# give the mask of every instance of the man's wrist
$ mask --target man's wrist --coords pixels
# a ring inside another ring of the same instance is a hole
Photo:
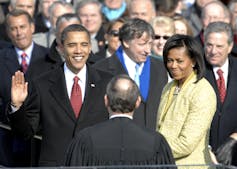
[[[11,107],[13,107],[15,109],[19,109],[20,108],[22,104],[17,104],[12,102],[10,103]]]
[[[237,133],[233,133],[229,136],[232,138],[237,141]]]

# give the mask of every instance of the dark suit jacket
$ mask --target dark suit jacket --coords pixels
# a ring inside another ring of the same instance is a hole
[[[49,58],[55,63],[54,66],[58,66],[62,65],[63,61],[61,57],[56,48],[57,46],[56,38],[52,43],[51,47],[50,45],[49,54]]]
[[[229,56],[229,71],[228,78],[226,95],[225,100],[223,104],[221,104],[216,81],[211,65],[207,65],[207,68],[206,77],[213,87],[216,93],[217,97],[217,109],[213,119],[211,127],[210,144],[215,152],[219,146],[225,142],[225,141],[232,133],[237,132],[237,112],[236,114],[237,108],[237,77],[237,59],[234,57]]]
[[[14,73],[18,70],[21,70],[21,66],[18,61],[17,56],[17,54],[14,48],[14,46],[11,46],[11,47],[3,49],[0,52],[0,75],[1,73],[0,79],[1,83],[0,88],[0,113],[1,121],[5,121],[3,113],[4,115],[6,105],[10,100],[11,82],[11,78]],[[38,76],[44,72],[50,70],[52,67],[53,62],[51,60],[48,56],[48,49],[45,48],[36,44],[34,44],[34,48],[33,49],[30,63],[25,76],[27,80],[33,79],[33,78]]]
[[[0,40],[7,41],[7,42],[11,42],[10,38],[8,36],[6,29],[5,23],[1,23],[0,26]]]
[[[156,125],[157,113],[161,95],[163,87],[167,82],[167,73],[163,63],[159,60],[152,57],[151,58],[150,81],[149,92],[148,97],[146,103],[143,99],[142,101],[139,108],[135,111],[134,116],[134,121],[138,124],[154,130],[155,130]],[[109,72],[115,76],[115,75],[122,74],[128,74],[124,68],[123,67],[116,55],[114,53],[114,55],[99,62],[94,65],[95,68],[101,70]]]
[[[66,165],[69,166],[96,166],[103,165],[101,166],[114,165],[140,165],[175,164],[170,147],[164,137],[160,134],[154,131],[141,127],[137,125],[130,119],[126,117],[116,117],[94,126],[87,128],[80,132],[78,136],[73,140],[69,147],[67,154]]]
[[[79,118],[76,120],[67,92],[63,66],[61,66],[52,71],[46,73],[33,81],[32,87],[29,87],[29,94],[26,100],[19,110],[14,113],[9,115],[9,117],[13,131],[27,138],[31,138],[41,123],[42,129],[42,140],[39,164],[41,166],[58,166],[62,165],[65,151],[68,144],[77,132],[82,129],[89,126],[102,121],[108,119],[108,114],[104,105],[104,100],[105,88],[112,75],[99,71],[97,71],[89,66],[87,66],[87,76],[85,96]]]
[[[11,46],[11,43],[3,40],[0,40],[0,49],[2,49],[7,48]]]
[[[93,62],[96,62],[100,60],[105,58],[106,56],[106,52],[105,41],[105,37],[104,39],[105,32],[103,27],[102,25],[96,35],[95,39],[96,39],[98,43],[99,51],[96,53],[94,53],[93,60]]]
[[[45,24],[43,16],[40,12],[39,14],[36,15],[34,23],[35,23],[35,32],[34,33],[44,32],[48,32],[49,30],[49,29]]]

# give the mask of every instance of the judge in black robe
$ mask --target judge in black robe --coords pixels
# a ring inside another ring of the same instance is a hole
[[[110,114],[110,120],[82,130],[74,139],[69,146],[66,159],[66,166],[106,166],[111,165],[115,166],[128,165],[160,165],[171,164],[170,168],[175,168],[175,163],[168,143],[162,135],[149,129],[139,126],[132,121],[133,110],[139,106],[141,99],[139,95],[139,90],[134,82],[126,75],[118,75],[108,84],[105,99],[105,104],[107,107]],[[121,89],[123,85],[129,85],[125,90]],[[166,169],[170,167],[162,167]]]

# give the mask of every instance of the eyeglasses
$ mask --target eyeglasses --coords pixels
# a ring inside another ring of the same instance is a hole
[[[108,34],[114,36],[114,37],[118,37],[119,35],[119,31],[115,30],[110,30],[112,31],[108,32]]]
[[[164,35],[166,36],[155,35],[155,39],[157,40],[161,38],[165,39],[166,40],[167,40],[171,37],[169,36],[168,36]]]

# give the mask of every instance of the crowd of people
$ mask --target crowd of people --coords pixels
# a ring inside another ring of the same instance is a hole
[[[176,168],[176,165],[205,165],[220,164],[237,166],[237,116],[236,112],[237,94],[237,27],[237,0],[222,1],[218,0],[199,0],[193,1],[173,0],[19,0],[0,1],[0,18],[4,18],[0,23],[0,166],[14,167],[46,166],[51,167],[60,166],[121,165],[167,165],[171,168]]]

